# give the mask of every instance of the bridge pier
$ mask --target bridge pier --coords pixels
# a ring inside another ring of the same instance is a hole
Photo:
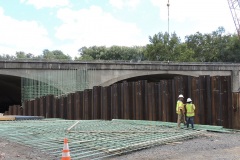
[[[239,70],[232,70],[231,78],[232,80],[232,92],[240,92],[240,83],[239,80],[240,82],[239,77]]]

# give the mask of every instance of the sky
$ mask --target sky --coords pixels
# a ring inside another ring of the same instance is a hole
[[[72,57],[80,57],[78,50],[83,47],[98,46],[104,46],[109,47],[114,45],[121,46],[143,46],[149,43],[149,37],[160,32],[164,33],[169,31],[170,34],[174,32],[184,41],[184,37],[198,32],[203,33],[210,33],[220,27],[224,27],[227,33],[236,33],[234,22],[228,4],[227,0],[169,0],[170,4],[169,9],[169,27],[168,24],[168,8],[167,6],[168,0],[0,0],[0,55],[6,54],[11,55],[21,51],[26,53],[30,53],[34,55],[41,55],[44,49],[53,50],[61,50],[63,53]]]

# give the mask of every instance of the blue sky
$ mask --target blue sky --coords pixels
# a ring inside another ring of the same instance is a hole
[[[149,43],[148,37],[160,32],[168,32],[168,15],[167,0],[0,0],[0,54],[4,54],[15,55],[16,51],[22,51],[26,53],[31,53],[35,55],[40,55],[44,49],[55,50],[60,50],[73,57],[79,56],[78,49],[84,46],[101,46],[103,45],[108,47],[113,45],[126,46],[136,46],[145,45]],[[183,41],[185,36],[198,32],[205,33],[210,33],[216,30],[219,26],[223,26],[227,33],[236,33],[234,24],[228,4],[226,0],[170,0],[170,6],[169,10],[170,16],[170,22],[169,29],[170,33],[175,32]]]

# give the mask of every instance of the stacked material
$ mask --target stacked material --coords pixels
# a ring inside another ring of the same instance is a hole
[[[41,116],[25,116],[14,115],[10,116],[0,116],[0,121],[6,121],[21,120],[33,120],[42,119],[45,117]]]
[[[33,120],[11,121],[2,121],[0,124],[0,137],[29,146],[48,153],[60,159],[62,152],[63,142],[64,138],[68,138],[68,142],[72,159],[100,159],[133,151],[153,146],[160,145],[192,138],[200,135],[204,133],[206,129],[202,125],[199,130],[185,129],[176,129],[176,123],[172,123],[156,121],[151,121],[121,120],[115,119],[111,121],[95,120],[73,120],[51,119],[45,119],[43,120]],[[207,126],[207,130],[211,130],[211,126]],[[229,132],[231,130],[224,130]]]

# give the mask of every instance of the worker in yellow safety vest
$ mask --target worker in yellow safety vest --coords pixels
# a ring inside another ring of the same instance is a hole
[[[180,127],[181,122],[185,124],[186,124],[185,117],[185,111],[183,101],[184,97],[181,93],[178,97],[178,100],[176,106],[176,112],[178,116],[177,121],[177,125],[179,129]]]
[[[192,102],[191,98],[189,98],[187,99],[186,110],[187,124],[187,129],[189,126],[190,123],[193,130],[194,128],[194,122],[195,110],[195,106]]]

